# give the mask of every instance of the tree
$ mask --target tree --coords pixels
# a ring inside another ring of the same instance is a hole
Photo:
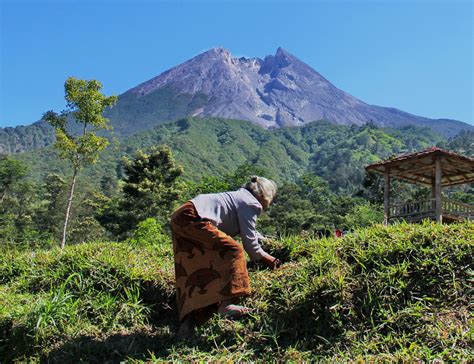
[[[249,181],[251,176],[255,175],[260,176],[265,176],[266,174],[264,169],[260,167],[250,164],[246,163],[241,165],[231,174],[227,174],[224,178],[225,182],[229,185],[229,189],[236,190]]]
[[[139,222],[149,217],[157,217],[164,220],[172,212],[173,204],[179,198],[180,192],[176,185],[177,179],[183,174],[183,168],[175,162],[171,150],[168,146],[162,146],[158,148],[152,148],[148,154],[138,149],[134,159],[124,159],[123,163],[126,176],[123,188],[125,208],[129,211],[133,211]]]
[[[158,148],[152,148],[148,153],[138,149],[133,159],[123,158],[123,169],[125,176],[123,182],[122,195],[120,199],[111,199],[108,205],[101,214],[97,217],[101,224],[120,237],[124,237],[135,229],[140,222],[150,218],[155,218],[164,225],[182,192],[179,178],[183,172],[183,168],[175,162],[169,146],[162,146]]]
[[[27,166],[22,162],[9,157],[0,157],[0,242],[6,243],[10,242],[23,243],[30,240],[34,235],[38,235],[38,231],[36,231],[34,221],[39,206],[37,195],[38,186],[27,178],[28,170]]]
[[[349,212],[345,217],[347,227],[353,229],[361,227],[367,227],[375,223],[381,223],[384,217],[383,210],[382,206],[374,204],[368,203],[364,203],[353,206]]]
[[[3,203],[8,194],[12,187],[26,176],[27,172],[27,166],[22,162],[6,156],[2,156],[0,159],[0,203]]]
[[[100,187],[101,191],[106,197],[110,198],[116,194],[117,192],[118,186],[117,179],[109,175],[108,175],[101,177],[100,183]]]
[[[184,202],[191,199],[200,194],[217,193],[231,190],[230,184],[221,177],[211,176],[203,176],[199,182],[195,182],[191,180],[182,181],[182,187],[183,193],[181,197],[181,201]]]
[[[64,220],[61,244],[61,249],[65,246],[68,222],[70,214],[78,171],[85,166],[96,163],[99,157],[100,152],[104,150],[109,143],[107,139],[96,134],[99,130],[109,129],[108,120],[102,116],[105,108],[114,106],[117,96],[106,96],[101,93],[102,85],[98,80],[82,80],[71,77],[65,81],[65,98],[67,102],[67,109],[58,114],[52,111],[48,111],[42,117],[55,128],[56,140],[54,146],[59,152],[61,158],[70,161],[72,168],[72,174]],[[80,133],[72,133],[68,127],[68,117],[72,117],[81,128]]]
[[[38,228],[43,231],[48,231],[50,234],[52,239],[56,240],[60,238],[61,230],[61,218],[64,214],[64,210],[67,199],[67,183],[60,175],[52,173],[54,174],[49,174],[44,178],[42,188],[40,189],[40,193],[42,201],[42,205],[36,217]]]

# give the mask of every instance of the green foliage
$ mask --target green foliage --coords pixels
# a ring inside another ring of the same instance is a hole
[[[126,241],[130,244],[135,247],[146,246],[153,247],[156,249],[161,250],[161,254],[165,254],[169,249],[169,240],[163,229],[162,225],[154,218],[148,218],[138,223],[137,227],[130,238]]]
[[[357,220],[358,206],[364,203],[360,198],[336,194],[331,191],[327,182],[323,179],[310,173],[306,173],[295,183],[286,183],[280,187],[273,203],[266,214],[259,219],[259,229],[266,233],[279,235],[292,234],[299,234],[303,231],[312,234],[326,235],[328,230],[332,232],[334,228],[343,229],[351,229],[357,226],[366,226],[369,222],[380,222],[384,219],[378,214],[367,214],[361,217],[366,223]],[[380,209],[374,205],[374,209]]]
[[[71,221],[69,235],[69,241],[74,244],[89,241],[97,241],[110,236],[95,217],[107,202],[108,198],[101,193],[93,189],[88,188],[84,188],[77,197],[76,200],[79,205],[75,208],[71,217]]]
[[[183,177],[189,180],[198,181],[205,176],[224,177],[235,172],[236,168],[246,164],[262,169],[265,175],[279,182],[294,181],[302,174],[309,171],[328,180],[332,191],[352,193],[357,191],[365,175],[363,167],[367,164],[400,152],[418,150],[432,146],[443,139],[433,133],[426,133],[421,128],[409,128],[404,134],[397,130],[376,128],[372,126],[350,127],[319,121],[301,127],[266,130],[248,122],[215,118],[186,118],[164,124],[146,132],[137,134],[121,141],[121,145],[105,151],[97,165],[89,166],[84,172],[91,183],[99,184],[103,176],[112,176],[117,179],[117,165],[123,156],[132,156],[138,148],[146,150],[153,146],[166,144],[174,151],[177,162],[184,167]],[[27,153],[21,155],[22,160],[27,161],[31,166],[33,175],[39,179],[54,168],[56,174],[60,168],[65,173],[67,167],[46,149],[31,154]]]
[[[241,187],[249,181],[251,176],[265,176],[268,178],[274,178],[268,174],[266,170],[261,167],[249,164],[244,164],[237,167],[233,173],[230,173],[224,176],[224,180],[226,181],[228,185],[230,190],[236,190]]]
[[[439,147],[450,150],[454,150],[464,155],[469,156],[474,156],[474,131],[469,131],[463,130],[457,135],[448,139],[447,141],[440,141],[438,144]]]
[[[45,122],[37,122],[32,125],[0,128],[0,153],[10,154],[19,153],[35,149],[47,147],[54,143],[55,137],[53,128]]]
[[[147,153],[139,149],[133,159],[123,158],[123,169],[125,176],[122,189],[124,195],[111,200],[99,218],[103,225],[116,234],[122,236],[135,229],[138,223],[152,217],[158,219],[162,225],[166,223],[180,195],[180,186],[178,182],[183,170],[175,161],[169,147],[163,146],[157,148],[153,148]]]
[[[60,114],[50,111],[46,112],[43,117],[55,130],[56,134],[56,141],[54,145],[59,152],[60,157],[69,161],[76,170],[86,165],[96,163],[100,152],[105,149],[108,144],[108,140],[104,137],[97,136],[95,132],[101,129],[110,129],[107,123],[109,120],[101,115],[107,107],[112,107],[115,103],[118,97],[114,96],[107,97],[100,92],[102,88],[102,84],[95,80],[80,80],[70,76],[65,83],[65,98],[67,102],[67,109]],[[70,115],[82,128],[82,133],[76,136],[67,129],[67,122]],[[92,131],[87,130],[88,127],[93,127]]]
[[[209,176],[203,176],[200,182],[188,181],[182,181],[183,185],[181,189],[184,193],[182,196],[182,202],[189,200],[196,196],[200,194],[213,193],[217,193],[231,190],[229,183],[221,177]]]
[[[37,231],[33,228],[35,218],[40,206],[40,202],[36,190],[36,186],[27,179],[28,168],[25,164],[10,157],[2,157],[0,160],[0,248],[17,245],[20,241],[23,245],[28,245],[36,240],[47,240],[47,236]]]
[[[133,248],[127,244],[108,243],[72,245],[61,251],[57,248],[47,251],[39,251],[34,254],[29,252],[21,253],[11,250],[0,256],[0,356],[7,361],[18,355],[24,355],[29,352],[44,348],[44,353],[53,352],[55,343],[60,343],[66,335],[72,339],[81,337],[85,332],[94,335],[103,332],[112,333],[132,327],[146,329],[146,321],[164,317],[165,310],[154,304],[158,302],[167,302],[172,300],[172,268],[169,249],[161,255],[154,248],[143,246]],[[15,346],[15,350],[9,350],[10,341]]]
[[[353,228],[366,227],[376,223],[383,221],[384,216],[382,206],[378,205],[367,203],[354,206],[345,217],[346,222],[349,227]]]
[[[349,229],[377,218],[376,213],[363,223],[358,222],[356,205],[363,204],[363,199],[380,206],[383,196],[383,184],[378,176],[367,175],[363,168],[366,164],[399,152],[431,146],[439,139],[436,135],[414,127],[406,127],[403,131],[378,128],[372,125],[346,127],[322,121],[309,124],[301,128],[286,128],[268,131],[246,122],[211,118],[207,119],[185,118],[176,122],[165,124],[149,132],[131,137],[121,145],[104,151],[99,163],[86,167],[78,187],[84,192],[73,201],[78,211],[71,214],[75,228],[70,230],[70,242],[101,239],[107,234],[96,220],[112,234],[109,238],[115,239],[129,236],[139,222],[149,217],[159,217],[161,226],[168,227],[165,223],[173,204],[160,210],[152,189],[144,188],[143,196],[129,198],[130,204],[126,206],[122,180],[126,177],[124,166],[118,162],[122,155],[132,162],[137,149],[149,150],[151,146],[170,144],[177,164],[184,166],[183,178],[178,178],[173,188],[176,193],[167,200],[183,202],[201,193],[219,192],[237,189],[253,174],[262,175],[277,181],[281,187],[271,211],[259,219],[259,229],[272,234],[299,233],[303,230],[312,233],[335,227]],[[35,236],[35,231],[48,232],[48,236],[58,239],[61,226],[60,214],[65,212],[67,198],[64,189],[54,195],[47,192],[48,179],[46,173],[38,180],[38,172],[53,171],[60,178],[66,174],[67,166],[50,151],[37,151],[35,157],[25,154],[17,156],[27,161],[33,177],[42,187],[33,184],[30,190],[41,192],[35,198],[29,197],[31,208],[23,225],[32,227],[20,234],[16,234],[15,215],[10,215],[4,231],[17,242],[21,236]],[[423,196],[427,191],[395,180],[392,184],[392,196],[404,201]],[[472,192],[468,185],[444,191],[456,199],[472,204]],[[469,136],[450,139],[447,149],[469,148]],[[321,190],[304,185],[304,175],[321,177]]]
[[[112,107],[115,103],[118,97],[114,96],[107,97],[100,92],[102,88],[102,84],[95,80],[80,80],[70,76],[65,83],[65,98],[67,102],[67,109],[59,114],[52,111],[48,111],[43,115],[43,119],[49,123],[55,130],[56,140],[54,147],[58,150],[60,158],[68,161],[72,166],[73,171],[65,215],[61,243],[61,247],[64,248],[66,237],[67,229],[74,192],[77,173],[83,167],[97,162],[100,154],[109,144],[107,138],[96,135],[95,132],[105,129],[110,129],[107,123],[109,120],[101,115],[107,107]],[[77,124],[83,129],[79,136],[68,130],[68,117],[72,117]],[[88,126],[92,128],[92,131],[88,130]]]
[[[48,174],[44,180],[43,185],[39,192],[43,201],[36,218],[39,228],[44,231],[49,231],[52,237],[54,237],[57,241],[60,238],[61,224],[64,214],[64,208],[66,204],[67,184],[65,180],[58,174]]]
[[[417,225],[401,224],[385,227],[379,225],[357,230],[343,238],[317,239],[300,236],[288,236],[267,244],[266,249],[286,263],[278,270],[250,269],[253,294],[242,302],[255,310],[250,316],[240,321],[230,321],[215,317],[198,331],[194,338],[184,341],[173,336],[178,327],[175,306],[171,242],[158,251],[154,245],[136,245],[113,243],[98,243],[69,246],[62,252],[56,249],[31,253],[10,251],[0,256],[0,356],[7,361],[29,361],[40,360],[54,362],[83,361],[164,361],[183,360],[270,361],[276,358],[283,360],[404,362],[441,360],[445,362],[473,361],[470,308],[472,266],[474,223],[446,225],[425,222]],[[145,230],[157,232],[152,221],[140,226]]]
[[[0,156],[0,202],[3,202],[8,195],[9,191],[24,177],[26,176],[28,168],[26,164],[10,157],[4,156]]]

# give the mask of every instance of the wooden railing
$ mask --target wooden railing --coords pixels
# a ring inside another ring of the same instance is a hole
[[[389,205],[390,213],[390,218],[401,218],[418,216],[423,217],[429,217],[435,213],[435,199],[426,199],[417,201],[399,204]]]
[[[464,218],[470,220],[474,220],[474,206],[456,201],[446,198],[442,198],[442,213],[447,215],[451,215]]]
[[[427,199],[411,202],[399,204],[394,204],[389,206],[389,213],[390,219],[405,219],[410,221],[417,220],[421,220],[427,218],[435,218],[435,198]],[[461,219],[474,220],[474,206],[456,201],[446,198],[442,198],[441,202],[442,216],[449,217],[455,219]]]

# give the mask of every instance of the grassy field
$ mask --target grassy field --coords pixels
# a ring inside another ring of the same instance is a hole
[[[240,321],[230,321],[214,317],[189,340],[179,340],[174,336],[178,326],[174,300],[171,242],[162,237],[150,244],[134,239],[133,244],[96,242],[67,247],[64,252],[57,250],[19,252],[5,250],[0,257],[0,363],[45,361],[61,363],[82,361],[93,362],[188,360],[320,360],[324,361],[369,360],[388,362],[440,359],[444,361],[473,362],[473,284],[474,224],[440,225],[426,223],[422,225],[377,226],[359,230],[341,239],[317,239],[302,236],[281,238],[266,248],[285,262],[281,269],[274,271],[250,267],[253,294],[244,303],[256,310],[251,316]]]

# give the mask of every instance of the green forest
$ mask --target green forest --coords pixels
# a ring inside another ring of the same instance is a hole
[[[70,243],[101,239],[118,241],[131,234],[139,222],[149,218],[156,218],[166,231],[169,212],[175,207],[198,194],[238,189],[252,173],[276,180],[279,185],[279,192],[274,204],[260,221],[262,231],[273,235],[338,228],[349,229],[381,221],[382,184],[379,177],[367,174],[363,167],[373,162],[409,151],[419,150],[435,145],[467,155],[473,156],[473,133],[466,132],[447,140],[427,129],[407,127],[401,130],[382,129],[370,124],[358,127],[341,126],[322,121],[312,123],[301,128],[266,130],[247,122],[234,120],[185,118],[162,125],[146,133],[139,134],[120,142],[113,140],[97,162],[80,171],[71,213],[71,225],[67,236]],[[14,246],[54,246],[59,238],[70,182],[71,173],[67,160],[61,160],[52,146],[21,154],[5,155],[0,158],[0,190],[2,201],[0,227],[0,242]],[[424,189],[398,183],[393,185],[395,197],[405,200],[427,193]],[[131,197],[128,186],[131,173],[146,186],[135,202]],[[472,190],[466,187],[449,192],[462,201],[472,202]],[[150,175],[131,166],[145,163],[156,172]],[[130,213],[137,218],[122,216],[124,223],[119,220],[123,211],[141,210],[140,214]],[[164,177],[173,167],[179,170],[171,180]],[[131,206],[125,207],[124,201],[129,201]]]
[[[202,360],[352,360],[403,361],[439,359],[449,361],[474,360],[470,311],[474,225],[468,222],[446,226],[428,222],[416,225],[402,223],[383,227],[383,184],[378,176],[366,173],[364,167],[371,163],[435,145],[474,157],[474,132],[463,132],[449,140],[427,128],[408,126],[401,129],[380,128],[369,122],[361,126],[343,126],[320,120],[300,127],[265,130],[249,122],[216,118],[182,118],[125,138],[103,137],[95,131],[108,128],[102,112],[117,100],[99,93],[101,84],[72,79],[66,82],[68,102],[74,109],[79,127],[68,128],[68,113],[45,112],[44,118],[56,129],[56,144],[28,152],[0,155],[0,354],[1,362],[72,362]],[[175,208],[198,194],[236,190],[254,174],[274,179],[280,188],[272,206],[258,219],[258,230],[272,238],[265,248],[284,263],[280,269],[271,272],[255,264],[249,266],[254,293],[245,302],[256,311],[241,322],[214,318],[199,330],[191,341],[183,342],[174,336],[178,324],[175,310],[169,216]],[[396,199],[408,200],[430,195],[430,191],[400,182],[391,184]],[[474,204],[474,192],[471,184],[443,191],[461,201]],[[346,231],[344,238],[333,237],[334,228]],[[87,88],[88,98],[81,97],[81,90]]]

